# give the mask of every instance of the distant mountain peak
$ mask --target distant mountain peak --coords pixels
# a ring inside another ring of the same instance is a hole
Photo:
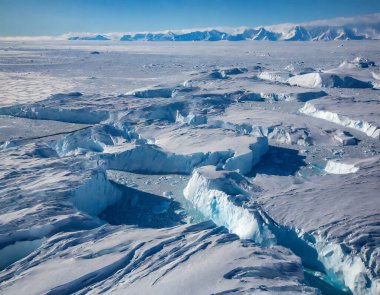
[[[283,38],[283,40],[288,41],[309,41],[311,38],[310,33],[304,27],[300,26],[295,26],[295,27],[291,29],[287,35]]]

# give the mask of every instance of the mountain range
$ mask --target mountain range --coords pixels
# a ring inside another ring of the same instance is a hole
[[[320,41],[343,40],[380,40],[380,13],[371,14],[352,17],[342,17],[331,19],[325,19],[302,23],[289,23],[267,26],[230,28],[226,27],[207,28],[199,29],[169,30],[164,31],[152,32],[104,33],[69,33],[59,36],[44,36],[43,39],[78,40],[96,40],[100,41],[109,40],[132,41],[220,41],[224,40],[229,41],[259,40],[278,41]]]

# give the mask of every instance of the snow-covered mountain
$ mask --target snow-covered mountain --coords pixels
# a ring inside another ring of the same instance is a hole
[[[89,35],[91,36],[77,36],[69,37],[68,40],[98,40],[102,41],[106,40],[110,40],[110,39],[102,35],[93,35],[95,36]]]
[[[290,30],[287,35],[286,34],[283,38],[284,41],[308,41],[312,38],[310,34],[304,27],[300,26],[296,26]]]
[[[296,24],[291,23],[268,26],[261,26],[254,28],[217,28],[197,29],[170,31],[150,32],[92,34],[93,33],[70,33],[63,36],[64,39],[75,40],[109,40],[132,41],[219,41],[223,40],[234,41],[250,40],[289,41],[316,41],[347,40],[380,39],[380,13],[367,15],[347,18],[338,18],[327,20],[319,20],[306,23]]]

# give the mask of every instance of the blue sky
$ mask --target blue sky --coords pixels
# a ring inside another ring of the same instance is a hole
[[[0,0],[0,35],[57,35],[69,32],[109,32],[132,31],[148,31],[219,26],[248,26],[267,25],[288,22],[302,22],[311,20],[344,16],[352,16],[376,12],[380,12],[380,0]]]

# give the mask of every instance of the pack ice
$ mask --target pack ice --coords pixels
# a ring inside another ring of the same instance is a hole
[[[380,238],[379,157],[380,95],[377,89],[379,69],[379,41],[285,42],[226,42],[172,43],[165,38],[180,38],[176,35],[159,35],[165,42],[117,42],[106,36],[85,37],[93,41],[0,41],[1,85],[0,104],[0,294],[298,294],[380,294]],[[317,32],[297,27],[280,36],[268,30],[241,32],[242,36],[258,34],[257,39],[313,39]],[[337,38],[344,31],[322,32],[319,39]],[[215,31],[203,38],[216,39],[222,36]],[[185,40],[196,38],[196,33],[180,37]],[[224,38],[238,38],[238,34]]]

